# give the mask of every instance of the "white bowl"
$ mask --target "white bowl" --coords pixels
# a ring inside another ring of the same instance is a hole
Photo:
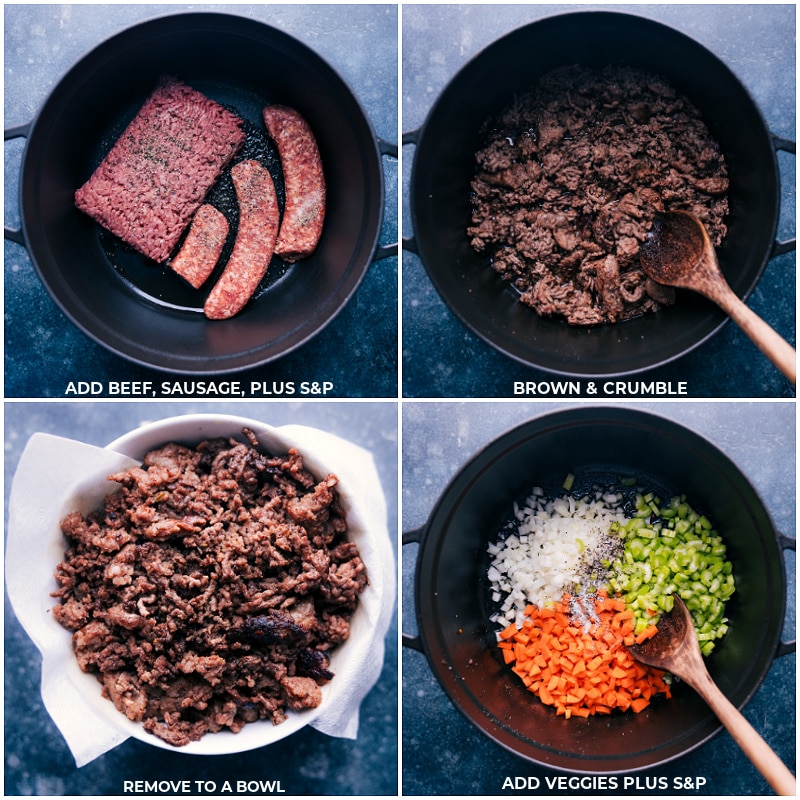
[[[278,726],[267,720],[246,724],[239,733],[224,731],[206,734],[202,739],[182,747],[174,747],[144,730],[141,724],[128,719],[100,695],[100,685],[95,676],[81,672],[74,657],[68,668],[71,681],[80,683],[87,701],[97,713],[126,735],[148,744],[175,752],[196,755],[215,755],[239,753],[275,743],[328,714],[325,727],[335,729],[342,720],[335,719],[337,714],[348,715],[352,712],[353,685],[364,681],[363,636],[368,640],[376,636],[376,627],[385,616],[385,605],[393,588],[382,565],[374,563],[375,557],[389,542],[384,526],[371,526],[358,513],[351,520],[351,512],[362,506],[384,508],[383,496],[366,498],[360,493],[366,484],[348,462],[349,456],[347,444],[322,432],[296,426],[287,426],[277,429],[256,420],[221,414],[193,414],[147,423],[110,443],[106,448],[140,461],[148,451],[172,441],[191,446],[209,438],[234,436],[244,441],[241,432],[244,427],[253,430],[266,450],[273,453],[286,453],[291,445],[298,448],[308,469],[319,479],[332,472],[340,478],[339,489],[343,505],[348,515],[349,539],[358,545],[370,577],[370,583],[361,595],[359,605],[351,620],[351,637],[332,651],[330,668],[335,678],[322,687],[322,703],[318,708],[289,713],[287,719]],[[362,685],[356,692],[359,702],[366,692]],[[71,640],[71,635],[64,629],[64,636]]]

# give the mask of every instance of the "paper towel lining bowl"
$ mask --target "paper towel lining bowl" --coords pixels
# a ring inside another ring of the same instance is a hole
[[[82,672],[73,657],[68,668],[71,680],[79,681],[87,700],[94,708],[127,735],[145,743],[177,753],[193,755],[219,755],[239,753],[270,745],[283,739],[315,721],[335,699],[338,689],[344,686],[351,666],[349,658],[352,644],[359,635],[369,635],[369,621],[370,587],[367,587],[351,620],[351,637],[332,651],[330,669],[336,675],[331,682],[321,687],[323,700],[319,707],[298,712],[287,710],[287,720],[277,725],[266,719],[246,724],[238,734],[227,730],[207,734],[201,739],[181,747],[175,747],[146,732],[141,724],[128,719],[100,694],[101,686],[95,675]],[[106,448],[141,461],[147,452],[172,441],[192,446],[208,438],[234,436],[241,439],[242,428],[247,427],[255,432],[263,446],[270,452],[286,452],[292,443],[276,429],[257,421],[229,415],[196,414],[165,419],[145,424],[110,443]],[[306,465],[318,479],[323,477],[321,465],[298,446]],[[359,531],[349,531],[351,540],[358,542]],[[71,641],[71,634],[64,629],[64,638]]]

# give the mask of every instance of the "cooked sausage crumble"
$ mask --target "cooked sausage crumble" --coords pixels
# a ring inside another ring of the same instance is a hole
[[[56,571],[58,604],[54,609],[55,618],[73,634],[73,648],[81,669],[98,677],[104,695],[127,717],[173,746],[182,746],[223,728],[238,732],[247,723],[262,719],[282,723],[288,711],[317,707],[321,701],[320,686],[334,677],[329,668],[329,652],[350,635],[350,618],[369,579],[355,544],[347,539],[348,527],[333,474],[319,481],[304,467],[302,457],[294,448],[285,456],[264,454],[253,432],[245,429],[246,442],[220,438],[205,441],[193,449],[173,442],[146,455],[143,465],[109,476],[121,486],[106,498],[103,507],[85,517],[73,512],[61,522],[70,547]]]

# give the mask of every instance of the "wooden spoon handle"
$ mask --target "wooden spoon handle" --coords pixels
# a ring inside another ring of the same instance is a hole
[[[754,312],[724,283],[716,283],[704,293],[726,311],[754,343],[762,351],[793,385],[796,385],[796,350],[778,334],[762,319]]]
[[[692,676],[691,684],[711,708],[745,754],[779,796],[796,796],[796,779],[793,774],[740,712],[724,695],[705,671],[702,675]]]

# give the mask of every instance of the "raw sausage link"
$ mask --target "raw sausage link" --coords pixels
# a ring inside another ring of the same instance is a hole
[[[274,105],[265,107],[263,114],[266,129],[277,145],[283,171],[286,197],[278,241],[275,253],[287,261],[292,262],[311,255],[317,246],[322,230],[326,208],[326,187],[319,150],[312,132],[304,118],[295,110],[285,106]]]
[[[206,281],[213,271],[225,243],[229,228],[226,217],[212,205],[204,204],[197,210],[188,233],[180,250],[170,264],[172,270],[182,277],[196,290]]]
[[[209,319],[227,319],[241,311],[255,291],[267,270],[274,251],[279,227],[280,213],[274,185],[268,170],[255,160],[246,160],[234,166],[231,172],[239,207],[239,222],[232,253],[221,276],[206,299],[204,313]]]

